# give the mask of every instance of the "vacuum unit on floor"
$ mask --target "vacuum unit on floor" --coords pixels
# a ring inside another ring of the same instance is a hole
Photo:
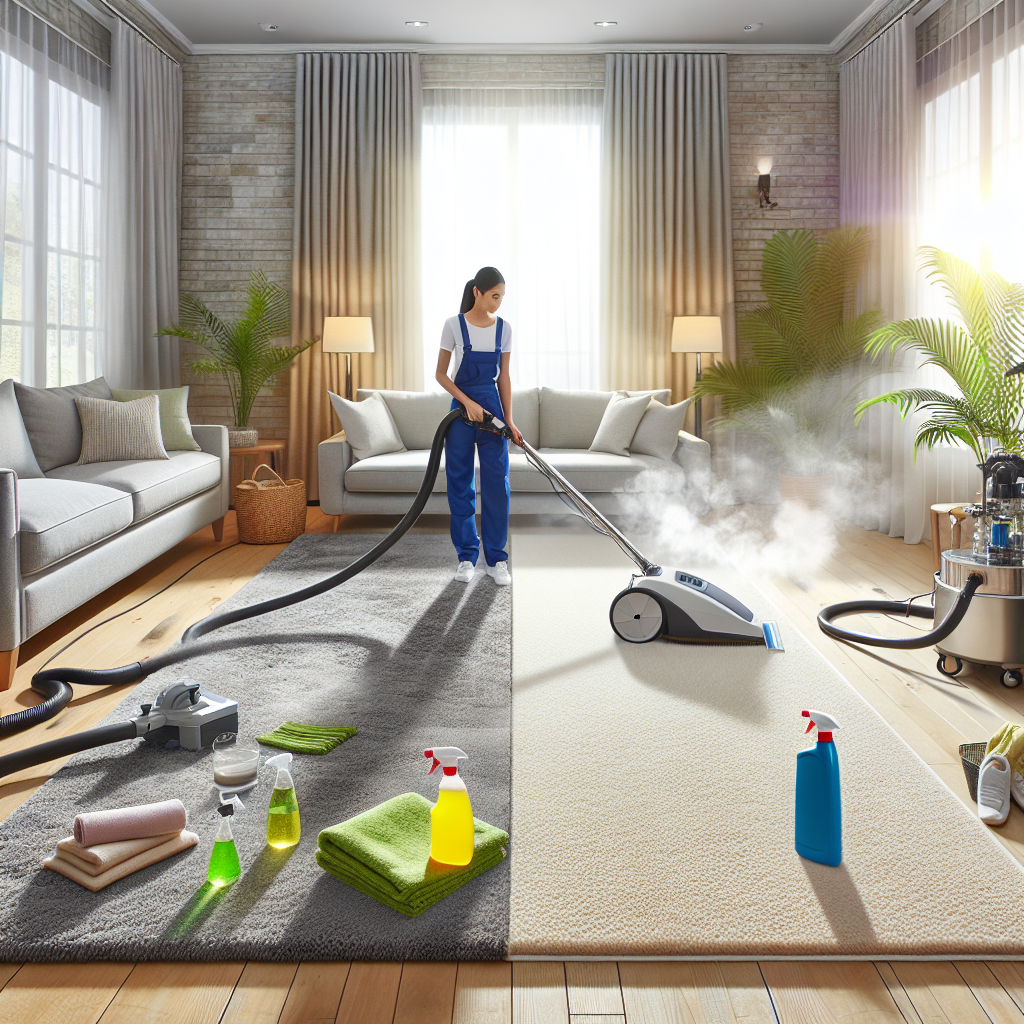
[[[526,442],[522,447],[530,461],[596,530],[615,541],[639,569],[626,589],[613,599],[610,614],[612,628],[622,640],[642,644],[659,638],[705,644],[757,644],[781,651],[782,645],[775,623],[759,622],[741,602],[707,581],[681,571],[661,567],[649,561],[593,504]],[[70,702],[73,693],[71,684],[114,685],[137,683],[154,672],[198,655],[193,642],[218,628],[307,600],[340,586],[376,561],[410,529],[426,505],[438,472],[448,430],[457,419],[467,417],[462,407],[450,411],[436,429],[423,480],[408,512],[387,536],[341,571],[298,591],[245,607],[213,614],[189,627],[176,647],[148,659],[109,670],[43,668],[32,677],[32,688],[45,698],[39,705],[0,718],[0,737],[52,718]],[[219,733],[237,730],[238,703],[208,692],[189,679],[174,683],[128,722],[100,727],[0,757],[0,777],[67,755],[121,740],[141,737],[163,744],[176,744],[193,750],[208,746]],[[510,439],[510,431],[504,423],[486,413],[482,427]]]
[[[973,547],[942,552],[940,569],[935,575],[932,606],[916,605],[912,601],[850,601],[827,606],[818,615],[819,626],[826,634],[851,643],[894,649],[918,649],[934,645],[938,656],[937,670],[950,677],[957,676],[968,662],[1000,667],[1002,685],[1016,688],[1024,679],[1024,482],[1024,458],[998,452],[979,467],[983,473],[982,504],[964,506],[963,517],[974,521]],[[834,619],[867,611],[934,619],[935,628],[918,636],[896,639],[860,633],[836,626]]]

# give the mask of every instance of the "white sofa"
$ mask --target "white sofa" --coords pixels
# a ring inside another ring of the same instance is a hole
[[[604,513],[613,515],[635,508],[634,499],[625,495],[642,487],[641,472],[654,469],[677,475],[680,496],[698,513],[707,509],[710,472],[710,449],[707,442],[681,431],[671,460],[638,454],[621,456],[589,451],[612,392],[559,390],[538,388],[513,392],[513,420],[528,441]],[[450,411],[451,397],[441,392],[418,393],[380,390],[407,451],[356,459],[343,431],[320,443],[318,457],[320,508],[327,514],[393,514],[406,512],[425,472],[429,448],[438,423]],[[510,444],[511,513],[565,513],[565,505],[544,476],[527,463],[525,454]],[[448,513],[444,460],[425,509],[426,513]],[[670,400],[668,391],[650,393],[665,404]],[[366,400],[374,391],[360,389],[357,399]]]
[[[26,445],[37,457],[41,454],[38,428],[30,441],[10,379],[0,384],[0,491],[0,690],[10,687],[21,643],[206,525],[212,525],[215,539],[220,539],[229,502],[229,452],[226,427],[192,424],[191,431],[200,451],[169,451],[170,459],[50,466],[44,460],[27,472]],[[45,389],[50,393],[66,392],[111,397],[102,377],[93,383],[61,389]]]

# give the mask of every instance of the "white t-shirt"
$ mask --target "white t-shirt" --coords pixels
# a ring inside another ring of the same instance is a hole
[[[449,365],[449,378],[455,380],[462,357],[462,342],[461,329],[458,316],[452,316],[445,321],[439,348],[455,353]],[[487,328],[479,328],[467,321],[466,324],[472,351],[495,352],[496,322]],[[511,325],[503,320],[501,347],[501,353],[511,352]]]

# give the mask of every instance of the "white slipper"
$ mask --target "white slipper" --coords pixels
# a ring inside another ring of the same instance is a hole
[[[486,570],[487,574],[492,577],[498,586],[507,586],[511,584],[512,580],[507,565],[507,561],[499,561],[493,566],[488,566]]]
[[[1019,771],[1014,771],[1011,783],[1011,797],[1016,802],[1019,807],[1024,808],[1024,779]]]
[[[465,560],[460,562],[456,573],[453,580],[465,583],[472,581],[475,573],[475,566],[471,561]]]
[[[989,754],[984,758],[979,769],[977,796],[979,818],[988,825],[1001,825],[1006,821],[1011,806],[1010,797],[1012,772],[1008,760],[1000,754]]]

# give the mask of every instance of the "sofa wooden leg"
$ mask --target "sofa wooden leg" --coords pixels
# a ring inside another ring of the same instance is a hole
[[[338,533],[342,517],[341,515],[336,515],[334,518],[333,533]]]
[[[8,690],[13,683],[15,672],[18,663],[19,647],[9,651],[0,651],[0,691]]]
[[[223,516],[218,519],[213,521],[211,525],[215,542],[219,542],[223,540],[224,531],[225,517]]]

